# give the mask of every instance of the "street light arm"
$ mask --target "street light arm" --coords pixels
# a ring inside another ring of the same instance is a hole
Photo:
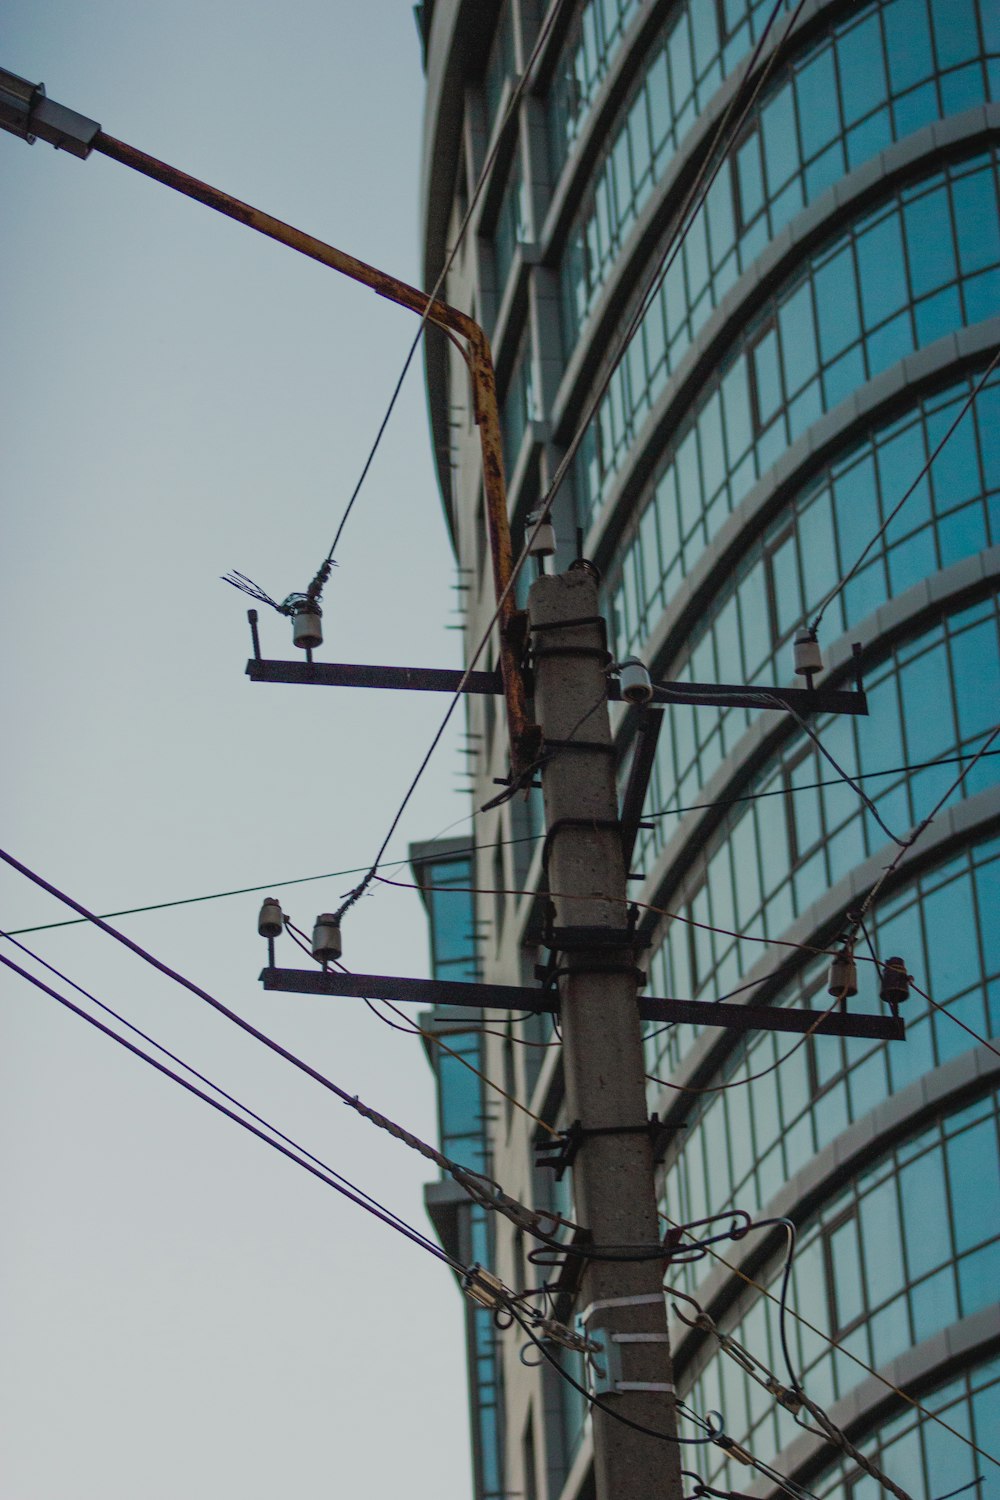
[[[37,137],[86,159],[92,149],[370,288],[379,295],[416,313],[421,319],[465,339],[482,453],[483,479],[500,633],[500,665],[507,707],[512,769],[515,777],[534,761],[540,747],[540,730],[527,719],[527,698],[513,623],[517,612],[513,591],[513,564],[495,375],[489,341],[483,329],[466,314],[388,274],[140,150],[104,133],[98,124],[46,99],[44,89],[0,68],[0,127],[30,142]]]
[[[4,69],[0,69],[0,127],[32,144],[37,137],[84,160],[89,154],[101,129],[98,123],[47,98],[43,84],[34,84]]]

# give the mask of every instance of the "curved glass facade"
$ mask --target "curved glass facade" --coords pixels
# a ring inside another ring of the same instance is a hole
[[[669,664],[671,677],[684,672],[686,654],[692,679],[779,683],[788,677],[789,645],[797,625],[814,614],[830,586],[831,560],[838,576],[844,576],[908,489],[957,417],[978,379],[974,375],[923,399],[903,415],[883,423],[815,473],[747,549],[716,594],[706,622],[694,632],[684,655]],[[1000,377],[992,376],[900,513],[866,557],[862,567],[827,611],[828,628],[838,633],[931,574],[1000,541]],[[676,493],[669,484],[654,483],[620,544],[606,584],[617,656],[641,652],[677,587],[704,552],[708,541],[701,516],[684,537],[679,535]]]
[[[659,680],[786,686],[793,680],[792,639],[868,545],[863,565],[825,609],[821,644],[847,683],[849,642],[860,640],[869,716],[813,714],[807,726],[872,799],[870,808],[787,713],[679,704],[665,708],[634,856],[651,994],[746,1002],[752,975],[766,1004],[825,1009],[830,933],[965,767],[972,768],[865,922],[876,955],[901,954],[914,978],[903,1043],[695,1027],[648,1027],[649,1108],[667,1123],[661,1206],[678,1223],[732,1210],[791,1213],[798,1235],[787,1328],[793,1362],[813,1400],[849,1411],[850,1437],[917,1500],[938,1500],[984,1471],[971,1442],[1000,1459],[1000,1367],[986,1362],[1000,1276],[1000,1225],[982,1204],[1000,1201],[997,1070],[982,1040],[1000,1034],[1000,740],[971,766],[1000,720],[1000,370],[989,378],[936,457],[932,457],[989,366],[1000,288],[1000,9],[984,0],[830,0],[804,8],[616,370],[553,511],[563,570],[589,530],[615,659],[642,654]],[[657,263],[740,70],[773,12],[769,49],[783,36],[790,0],[575,0],[546,44],[476,232],[487,245],[452,268],[449,300],[495,314],[505,462],[517,522],[549,484]],[[510,1349],[482,1349],[470,1383],[497,1452],[478,1478],[534,1500],[593,1500],[587,1409],[551,1370],[526,1369]],[[877,1500],[879,1486],[832,1447],[822,1448],[702,1330],[678,1342],[676,1382],[689,1408],[720,1412],[729,1435],[822,1500]],[[537,956],[538,900],[503,895],[539,877],[540,797],[483,812],[470,886],[481,888],[474,921],[486,980],[529,984]],[[458,91],[430,149],[456,152],[470,183],[504,97],[552,12],[546,0],[504,0],[492,41],[434,62]],[[786,1382],[778,1316],[781,1258],[767,1247],[750,1286],[708,1259],[672,1267],[668,1277]],[[481,487],[472,444],[453,449],[458,545],[470,645],[490,624],[489,564],[473,509]],[[533,1169],[531,1118],[480,1098],[491,1167],[538,1206],[570,1204],[571,1171],[556,1188]],[[530,1051],[483,1040],[483,1068],[554,1128],[567,1124],[557,1053]],[[476,808],[492,801],[507,768],[489,700],[468,700]],[[455,361],[430,380],[438,433],[467,400],[464,369]],[[495,1223],[496,1272],[525,1286],[537,1279],[511,1226]],[[692,1463],[708,1482],[743,1492],[754,1479],[712,1447]],[[877,1010],[875,970],[860,949],[858,1010]],[[445,231],[428,230],[428,285],[445,259]],[[633,721],[618,720],[621,781],[631,762]],[[469,33],[478,14],[471,0],[449,0]],[[522,1041],[550,1040],[540,1023],[514,1022]],[[913,1378],[902,1396],[879,1382],[905,1368]]]
[[[661,483],[675,489],[682,525],[697,513],[708,538],[758,479],[811,424],[871,378],[909,354],[948,333],[994,315],[1000,296],[1000,221],[998,207],[996,151],[975,156],[895,192],[821,250],[812,252],[794,276],[772,297],[719,362],[722,369],[698,397],[665,462]],[[635,444],[640,427],[666,385],[671,369],[668,348],[646,337],[647,316],[600,405],[576,465],[581,516],[593,519]],[[887,264],[898,270],[890,280],[883,273]]]
[[[665,281],[643,336],[653,350],[663,345],[668,368],[675,368],[696,332],[736,279],[795,214],[849,172],[897,140],[934,121],[996,98],[1000,85],[1000,28],[992,8],[923,0],[883,0],[834,21],[771,81],[743,125],[737,149],[724,162]],[[635,223],[693,120],[700,92],[717,85],[720,53],[704,43],[698,49],[691,25],[713,27],[713,6],[702,6],[668,22],[648,68],[621,117],[567,244],[561,267],[563,330],[567,350],[572,348]],[[816,96],[831,100],[832,108],[816,110]],[[695,84],[701,50],[709,55]],[[659,363],[660,354],[647,361],[651,372]]]
[[[664,1178],[664,1202],[673,1218],[684,1223],[737,1206],[755,1214],[765,1209],[779,1189],[848,1128],[888,1098],[967,1049],[973,1042],[954,1017],[984,1036],[1000,1033],[1000,942],[994,918],[1000,890],[1000,841],[993,839],[940,864],[879,905],[870,928],[877,951],[905,954],[910,968],[928,978],[927,990],[948,1015],[936,1010],[914,992],[908,1004],[906,1045],[813,1037],[796,1050],[790,1037],[766,1032],[741,1041],[727,1057],[717,1083],[734,1086],[689,1101],[685,1147]],[[701,1032],[701,1027],[652,1028],[646,1049],[650,1073],[670,1079]],[[809,959],[798,977],[768,1003],[823,1006],[828,959]],[[671,965],[663,948],[650,968],[656,994],[669,980]],[[697,1262],[672,1274],[681,1288],[692,1292],[705,1267]],[[874,990],[871,966],[861,964],[860,987]],[[749,1085],[744,1081],[787,1056],[777,1069]]]
[[[860,1171],[845,1190],[831,1197],[817,1216],[801,1229],[793,1266],[789,1302],[793,1314],[801,1308],[820,1334],[793,1316],[786,1318],[786,1333],[797,1375],[813,1399],[827,1408],[858,1383],[858,1366],[848,1357],[854,1355],[868,1368],[881,1368],[964,1316],[969,1317],[995,1301],[1000,1264],[997,1217],[983,1214],[977,1183],[985,1194],[1000,1192],[997,1164],[997,1095],[993,1092],[926,1126]],[[698,1412],[723,1412],[728,1434],[757,1453],[778,1453],[802,1431],[765,1389],[748,1380],[738,1363],[722,1357],[712,1360],[684,1399]],[[777,1373],[786,1374],[780,1337],[780,1305],[761,1295],[733,1328],[724,1329]],[[723,1473],[735,1484],[738,1472],[717,1457],[708,1469],[710,1482]],[[765,1289],[777,1289],[780,1264]],[[895,1468],[888,1469],[897,1483],[906,1484]]]

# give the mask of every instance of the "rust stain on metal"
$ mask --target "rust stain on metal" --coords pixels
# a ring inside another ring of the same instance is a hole
[[[480,432],[484,489],[500,635],[500,665],[506,701],[513,774],[521,774],[536,756],[541,732],[527,718],[527,696],[518,653],[509,630],[516,608],[512,587],[513,565],[494,368],[489,342],[484,330],[466,314],[292,226],[101,131],[93,142],[93,149],[318,262],[372,289],[376,294],[465,339],[469,346],[468,362],[473,385],[476,421]]]

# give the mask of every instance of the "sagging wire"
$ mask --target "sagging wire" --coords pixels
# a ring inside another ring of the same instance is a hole
[[[788,712],[796,721],[802,731],[811,741],[819,752],[837,772],[842,781],[853,790],[873,817],[878,825],[891,841],[902,849],[908,846],[907,840],[899,838],[888,826],[881,816],[875,803],[852,776],[840,766],[838,762],[803,716],[778,693],[766,695],[776,707]]]
[[[427,1030],[415,1022],[390,1001],[384,999],[380,1002],[392,1010],[402,1024],[391,1022],[377,1010],[372,999],[368,998],[365,1002],[374,1015],[381,1021],[396,1030],[421,1037],[430,1044],[436,1045],[478,1077],[484,1084],[550,1134],[555,1135],[559,1134],[552,1126],[478,1068],[463,1055],[443,1042],[440,1032]],[[336,966],[346,973],[350,972],[341,962]],[[477,1028],[463,1028],[463,1031],[471,1031]]]
[[[572,0],[563,0],[553,6],[551,13],[540,28],[532,51],[514,88],[475,186],[453,244],[433,286],[376,435],[338,525],[328,552],[304,594],[292,594],[280,605],[244,574],[234,571],[222,579],[259,602],[287,615],[305,610],[317,610],[334,563],[334,557],[345,527],[370,470],[402,389],[407,374],[423,335],[430,311],[446,281],[477,205],[488,183],[508,130],[530,80],[534,66],[561,13]],[[464,359],[465,351],[457,345]]]
[[[713,1440],[710,1436],[695,1438],[666,1433],[632,1420],[605,1403],[600,1397],[593,1394],[565,1368],[548,1347],[548,1339],[537,1334],[531,1324],[512,1303],[508,1309],[516,1322],[542,1357],[587,1401],[590,1407],[598,1409],[622,1424],[645,1435],[673,1444],[682,1445],[702,1445]]]
[[[754,1228],[777,1224],[784,1228],[789,1238],[782,1278],[779,1318],[780,1337],[791,1384],[785,1387],[772,1371],[731,1335],[724,1334],[696,1298],[675,1289],[670,1293],[672,1299],[679,1298],[695,1309],[695,1318],[690,1318],[673,1302],[673,1312],[682,1323],[713,1338],[722,1352],[732,1359],[748,1377],[770,1394],[777,1404],[790,1413],[797,1425],[841,1451],[899,1500],[913,1500],[912,1496],[886,1475],[876,1463],[861,1452],[832,1420],[821,1406],[809,1397],[792,1365],[788,1349],[785,1323],[789,1280],[795,1245],[795,1227],[790,1219],[757,1220]],[[803,1410],[814,1418],[815,1427],[802,1419]]]
[[[513,590],[521,570],[530,554],[534,538],[548,519],[554,497],[633,333],[632,328],[620,342],[603,385],[589,405],[582,422],[556,471],[533,528],[525,538],[521,551],[512,567],[510,576],[501,592],[489,621],[474,650],[436,732],[392,820],[373,863],[364,877],[345,897],[336,915],[338,924],[346,913],[367,891],[399,822],[457,707],[469,676],[491,639],[494,627]],[[776,47],[747,105],[749,110],[804,4],[804,0],[799,0],[783,39]],[[785,0],[777,0],[748,66],[748,75],[754,68],[765,39]],[[738,95],[734,95],[706,156],[704,166],[718,147]],[[693,223],[693,216],[671,238],[664,250],[665,257],[674,242],[678,251]],[[745,111],[718,164],[718,171],[735,142]]]
[[[982,376],[972,390],[956,416],[913,481],[862,550],[855,562],[822,600],[815,618],[810,627],[811,632],[815,635],[830,604],[845,588],[858,572],[871,550],[884,535],[895,518],[923,480],[1000,362],[999,348]]]
[[[698,1086],[673,1083],[669,1080],[649,1073],[645,1075],[648,1080],[677,1092],[695,1094],[712,1094],[747,1085],[775,1071],[791,1058],[817,1031],[822,1024],[847,999],[847,991],[845,987],[836,996],[830,1006],[819,1014],[809,1027],[784,1054],[766,1067],[744,1078],[735,1079],[723,1084]],[[705,1002],[706,1008],[710,1011],[712,1002]]]
[[[857,928],[871,909],[879,893],[895,872],[904,856],[916,843],[933,821],[937,814],[974,768],[1000,734],[1000,724],[993,730],[973,757],[934,805],[929,813],[916,825],[915,829],[890,863],[883,870],[866,895],[856,913]]]
[[[786,1314],[801,1324],[835,1352],[843,1355],[927,1420],[934,1422],[962,1442],[979,1456],[1000,1467],[1000,1460],[987,1452],[965,1435],[893,1382],[828,1333],[819,1328],[802,1314],[789,1307],[785,1307]],[[781,1313],[782,1305],[774,1293],[740,1267],[729,1261],[716,1250],[709,1248],[707,1253],[744,1283],[778,1306]],[[661,1210],[658,1215],[672,1228],[683,1228]]]

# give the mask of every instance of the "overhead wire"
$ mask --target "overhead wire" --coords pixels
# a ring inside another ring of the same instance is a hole
[[[511,574],[500,594],[491,617],[474,650],[429,747],[405,793],[369,871],[344,899],[336,914],[338,922],[369,888],[385,851],[460,700],[469,677],[490,639],[495,625],[529,554],[532,540],[545,521],[555,493],[575,453],[635,329],[631,328],[619,341],[603,386],[588,405],[580,427],[558,467],[538,513],[538,518],[512,567]],[[751,107],[806,1],[799,0],[788,26],[751,92],[746,108]],[[767,36],[786,0],[776,0],[743,78],[751,76]],[[662,253],[664,261],[673,245],[680,246],[690,229],[703,198],[683,224],[678,220]],[[696,185],[713,153],[719,148],[723,132],[739,97],[738,89],[724,115],[703,162]],[[745,114],[744,110],[722,156],[723,161],[733,145]]]
[[[475,1178],[488,1182],[499,1193],[503,1193],[498,1184],[472,1169],[453,1162],[427,1143],[345,1090],[331,1079],[199,986],[164,963],[138,944],[95,915],[7,852],[0,848],[0,860],[71,908],[75,910],[166,977],[189,991],[268,1049],[288,1062],[370,1122],[450,1171],[467,1188],[464,1178]]]
[[[195,1085],[137,1046],[47,984],[0,953],[0,963],[141,1060],[299,1166],[346,1198],[456,1270],[462,1272],[466,1269],[432,1241],[354,1185],[337,1173],[292,1141],[293,1149],[281,1142],[291,1139],[264,1122],[274,1134],[270,1135]],[[222,1090],[216,1089],[223,1097],[232,1098]],[[246,1110],[254,1120],[262,1118]],[[190,1073],[196,1071],[181,1063]]]
[[[269,881],[248,887],[234,888],[134,907],[107,911],[97,914],[103,919],[142,914],[248,894],[253,894],[362,873],[369,867],[358,866],[309,876]],[[745,794],[735,797],[646,811],[642,816],[647,820],[743,804],[774,797],[791,796],[841,783],[842,776],[832,777]],[[854,774],[854,780],[859,781],[961,763],[977,758],[981,753],[972,751],[954,756],[947,756]],[[527,843],[538,843],[544,839],[544,832],[474,844],[449,852],[449,859]],[[87,924],[88,918],[76,917],[59,921],[11,929],[9,934],[19,936]],[[441,838],[448,831],[481,815],[477,809],[449,825],[433,838]],[[389,860],[384,868],[401,868],[407,864],[407,859]],[[1000,755],[1000,750],[985,750],[980,759]],[[433,887],[444,891],[448,887]]]
[[[650,1081],[678,1092],[689,1094],[719,1093],[757,1081],[778,1069],[800,1049],[846,998],[846,990],[837,995],[830,1006],[818,1015],[808,1028],[785,1053],[766,1067],[746,1077],[715,1085],[698,1086],[673,1083],[669,1080],[646,1072],[645,1077]],[[706,1001],[707,1021],[711,1025],[711,1002]]]
[[[830,604],[846,587],[860,569],[871,550],[885,534],[892,522],[919,486],[971,407],[1000,361],[1000,349],[998,349],[981,377],[972,390],[956,416],[941,438],[913,481],[862,550],[855,562],[822,600],[815,618],[809,628],[813,634],[817,631]]]
[[[437,1046],[481,1079],[483,1083],[551,1135],[558,1136],[559,1132],[548,1122],[532,1111],[515,1096],[493,1080],[467,1058],[443,1041],[439,1032],[427,1030],[409,1017],[390,1001],[381,998],[381,1002],[397,1016],[402,1024],[391,1022],[376,1009],[370,997],[366,1002],[376,1017],[396,1030],[406,1031],[419,1036],[430,1044]],[[347,973],[351,972],[338,962],[337,967]],[[479,1030],[473,1026],[467,1030]]]
[[[424,332],[432,306],[444,285],[474,213],[489,181],[509,128],[532,76],[534,66],[561,13],[572,0],[557,0],[540,28],[533,48],[515,85],[472,193],[452,246],[428,296],[426,305],[374,439],[335,532],[333,540],[324,560],[307,589],[305,597],[313,604],[318,604],[334,561],[334,555],[348,520],[371,468]],[[242,574],[233,574],[225,579],[243,592],[281,611],[281,607]]]
[[[857,915],[862,920],[871,908],[878,894],[896,870],[905,854],[912,848],[934,820],[937,814],[974,768],[1000,734],[1000,724],[989,735],[985,742],[933,806],[930,812],[917,825],[907,840],[871,887],[858,908]]]
[[[554,498],[610,385],[617,367],[677,256],[714,182],[737,138],[745,120],[764,86],[805,4],[805,0],[799,0],[744,104],[741,97],[747,80],[752,78],[769,35],[786,0],[776,0],[745,67],[740,87],[734,92],[705,151],[698,170],[683,199],[655,270],[640,298],[633,314],[610,359],[604,375],[584,409],[583,416],[558,465],[548,488],[537,510],[536,532],[548,518]],[[729,124],[739,108],[740,112],[732,129]],[[722,146],[728,131],[728,142]]]
[[[789,1307],[788,1315],[808,1329],[836,1352],[843,1355],[926,1418],[935,1422],[983,1458],[1000,1468],[1000,1458],[995,1457],[893,1382],[839,1341],[818,1327],[802,1314]],[[707,1253],[746,1284],[780,1307],[780,1299],[758,1280],[730,1261],[719,1251],[708,1246]],[[678,1229],[684,1227],[661,1210],[658,1215],[670,1226]]]

